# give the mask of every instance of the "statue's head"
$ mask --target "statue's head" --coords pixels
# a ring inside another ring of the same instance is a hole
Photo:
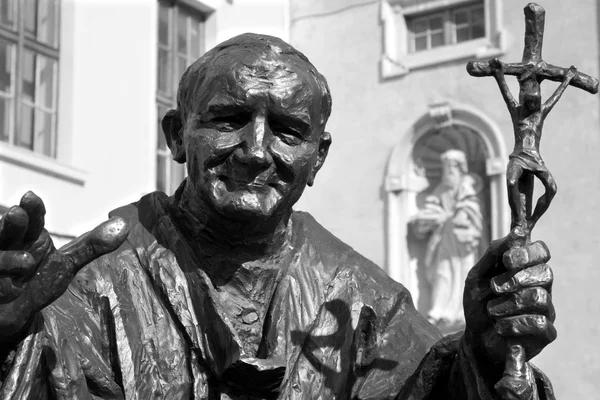
[[[534,73],[527,71],[518,78],[520,88],[519,97],[519,103],[530,112],[540,111],[542,102],[541,93],[541,85]]]
[[[331,140],[329,135],[324,129],[331,111],[331,95],[325,79],[302,53],[280,39],[265,35],[243,34],[218,45],[193,63],[186,71],[180,80],[177,97],[177,109],[169,111],[162,121],[163,130],[174,159],[180,163],[187,162],[188,183],[193,194],[205,204],[223,215],[238,219],[266,218],[289,210],[300,197],[307,185],[311,186],[326,157]]]
[[[468,165],[465,153],[462,150],[450,149],[441,154],[440,158],[442,166],[442,182],[449,185],[454,186],[458,184],[462,176],[468,173]]]

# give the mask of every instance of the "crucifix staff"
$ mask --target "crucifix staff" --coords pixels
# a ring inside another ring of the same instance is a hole
[[[545,10],[536,3],[530,3],[524,8],[526,28],[522,63],[504,63],[497,59],[486,62],[469,62],[466,67],[469,74],[476,77],[493,76],[496,80],[510,113],[513,124],[515,139],[515,145],[507,167],[507,182],[509,202],[511,210],[511,230],[516,230],[521,240],[514,243],[514,248],[530,242],[531,231],[539,219],[548,208],[557,190],[555,181],[540,155],[539,149],[544,120],[569,85],[582,89],[595,95],[598,91],[598,80],[580,72],[575,67],[563,68],[548,64],[542,58],[542,49],[545,18]],[[530,400],[534,394],[533,386],[524,348],[519,344],[508,341],[504,376],[495,386],[499,395],[506,400]],[[540,84],[544,79],[562,82],[551,97],[542,105]],[[520,89],[518,103],[513,97],[505,80],[505,75],[517,76]],[[545,188],[545,192],[538,200],[534,210],[532,202],[534,177],[539,178]]]

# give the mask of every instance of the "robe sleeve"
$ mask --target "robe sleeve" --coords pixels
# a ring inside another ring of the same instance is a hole
[[[496,382],[487,382],[481,368],[461,331],[443,338],[435,344],[423,359],[416,371],[406,383],[396,399],[401,400],[500,400],[493,387]],[[535,383],[533,400],[554,400],[555,398],[552,386],[548,377],[533,364],[529,363]]]
[[[31,325],[25,338],[3,361],[0,388],[0,400],[19,399],[120,399],[124,398],[116,354],[116,342],[109,303],[108,299],[89,289],[93,283],[89,281],[84,269],[74,280],[65,294],[37,315]],[[104,261],[100,259],[89,264],[86,268],[99,268]]]

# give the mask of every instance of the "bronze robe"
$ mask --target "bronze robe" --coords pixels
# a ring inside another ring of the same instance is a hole
[[[36,317],[27,337],[4,363],[0,372],[0,399],[391,399],[492,399],[466,344],[457,335],[445,338],[415,310],[408,290],[388,277],[385,272],[328,232],[307,213],[294,212],[289,225],[289,244],[272,271],[240,270],[247,278],[240,280],[239,296],[221,292],[198,264],[198,258],[172,211],[179,199],[156,192],[142,198],[139,202],[113,211],[131,224],[129,238],[119,249],[94,261],[80,271],[66,293]],[[541,399],[554,399],[548,379],[535,369]],[[243,297],[244,290],[254,291],[255,299],[247,302]]]

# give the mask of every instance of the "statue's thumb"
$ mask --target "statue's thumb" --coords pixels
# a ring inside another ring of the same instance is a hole
[[[59,251],[64,256],[71,260],[76,272],[81,268],[98,257],[116,250],[126,239],[129,232],[129,227],[125,221],[119,217],[114,217],[101,224],[94,229],[79,237],[61,248]]]

